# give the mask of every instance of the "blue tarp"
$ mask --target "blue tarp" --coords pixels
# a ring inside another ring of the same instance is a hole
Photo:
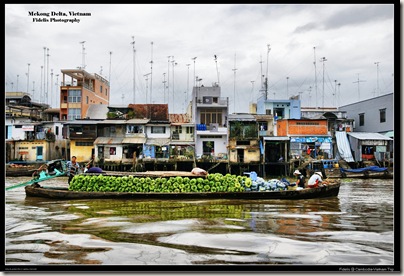
[[[361,173],[365,172],[365,171],[382,172],[387,171],[387,168],[385,167],[372,166],[368,166],[368,167],[356,169],[348,169],[340,168],[340,171],[343,172]]]

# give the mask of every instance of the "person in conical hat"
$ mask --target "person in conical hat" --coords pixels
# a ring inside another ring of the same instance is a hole
[[[310,179],[308,181],[308,187],[310,188],[314,188],[318,187],[323,181],[322,178],[322,173],[317,171],[310,177]]]
[[[304,188],[305,188],[305,178],[303,174],[297,169],[296,169],[293,174],[297,177],[296,185],[299,187]]]

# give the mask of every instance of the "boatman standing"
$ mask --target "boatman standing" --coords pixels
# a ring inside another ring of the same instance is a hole
[[[67,170],[68,182],[69,186],[72,179],[75,175],[75,174],[79,172],[80,168],[80,164],[77,162],[76,161],[76,156],[72,156],[72,157],[71,161],[68,161],[66,165],[67,165]]]

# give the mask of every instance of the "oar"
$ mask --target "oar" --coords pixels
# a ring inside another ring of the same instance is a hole
[[[8,187],[6,187],[6,190],[8,190],[12,189],[29,185],[35,183],[43,181],[57,177],[62,176],[63,176],[67,173],[63,172],[58,171],[60,170],[55,169],[56,174],[54,175],[48,175],[43,171],[40,172],[39,177],[39,178],[29,180],[29,181],[18,184]]]
[[[37,182],[37,181],[38,180],[34,179],[32,180],[18,184],[8,187],[5,188],[5,190],[9,190],[20,187],[26,186]]]

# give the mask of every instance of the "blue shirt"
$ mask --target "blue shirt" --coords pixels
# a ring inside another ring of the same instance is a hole
[[[74,175],[79,171],[80,167],[79,163],[77,161],[74,165],[72,162],[73,161],[68,161],[66,165],[67,165],[67,174],[68,176],[73,175]]]

